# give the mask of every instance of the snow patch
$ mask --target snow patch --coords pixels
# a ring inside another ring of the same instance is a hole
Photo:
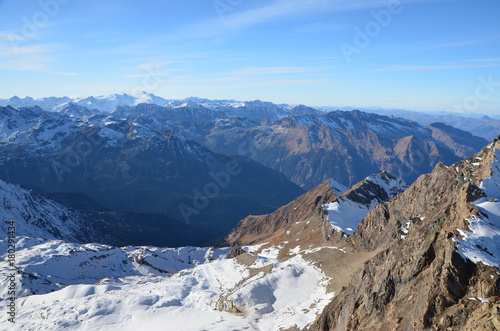
[[[488,265],[500,268],[500,202],[497,201],[500,197],[500,150],[495,149],[495,160],[491,163],[492,176],[482,180],[480,187],[487,196],[472,203],[479,209],[479,213],[467,219],[469,225],[467,230],[461,229],[457,229],[462,237],[453,239],[458,242],[458,251],[462,257],[470,260],[475,263],[481,262]]]
[[[348,188],[342,184],[336,181],[335,179],[331,178],[330,181],[330,185],[329,185],[334,194],[340,195],[348,190]]]
[[[369,211],[373,209],[381,202],[393,198],[404,190],[409,186],[401,180],[391,176],[387,173],[382,171],[366,178],[362,185],[357,188],[353,191],[348,191],[330,203],[323,205],[324,210],[327,211],[327,219],[335,231],[342,232],[347,235],[352,235],[356,230],[360,222],[365,218]],[[350,197],[355,194],[358,197]],[[385,192],[385,195],[381,194],[380,192]]]

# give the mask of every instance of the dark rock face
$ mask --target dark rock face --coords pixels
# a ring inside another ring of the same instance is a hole
[[[439,164],[431,174],[422,176],[407,190],[389,202],[380,204],[364,219],[351,239],[352,246],[359,251],[379,252],[372,258],[353,276],[349,285],[336,295],[310,330],[493,330],[500,307],[494,303],[499,293],[500,274],[496,268],[465,260],[457,253],[455,237],[461,237],[456,229],[467,228],[466,218],[479,212],[470,202],[472,197],[479,197],[478,181],[491,176],[492,149],[500,147],[500,142],[495,142],[493,147],[480,152],[476,159],[483,163],[478,167],[472,167],[471,159],[463,161],[449,168]],[[492,298],[490,304],[482,304],[470,297]],[[474,181],[462,180],[467,173]]]
[[[207,243],[207,239],[216,235],[210,228],[182,223],[163,215],[143,214],[111,211],[101,206],[87,196],[80,194],[50,194],[25,190],[19,186],[10,184],[0,180],[0,210],[5,219],[13,220],[16,224],[16,235],[51,240],[62,240],[75,243],[97,243],[122,246],[137,245],[155,245],[162,246],[167,244],[171,246],[202,245]],[[0,233],[6,236],[7,228],[5,221],[0,227]]]

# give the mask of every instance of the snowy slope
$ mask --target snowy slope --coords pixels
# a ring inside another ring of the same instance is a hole
[[[394,177],[386,172],[382,171],[368,177],[363,181],[352,188],[333,201],[322,207],[328,212],[327,219],[333,228],[337,231],[342,232],[348,235],[352,235],[356,230],[360,222],[364,219],[368,212],[377,206],[381,202],[390,200],[403,191],[409,186],[401,180]]]
[[[15,221],[16,235],[47,239],[62,239],[75,242],[89,241],[102,239],[95,234],[90,226],[86,225],[89,221],[86,216],[71,210],[60,204],[35,194],[18,186],[0,180],[0,218],[5,222],[0,222],[0,238],[6,238],[8,224],[5,221]]]
[[[423,137],[428,137],[428,133],[424,127],[415,122],[399,118],[393,118],[369,113],[361,112],[357,110],[349,111],[341,111],[337,110],[326,114],[312,114],[300,116],[295,116],[299,125],[313,128],[323,126],[327,127],[339,136],[337,131],[350,130],[358,130],[363,131],[367,128],[372,131],[382,136],[400,139],[400,138],[411,135],[415,135]]]
[[[256,256],[253,264],[245,265],[224,257],[228,249],[193,248],[188,247],[175,250],[149,247],[130,247],[121,249],[100,245],[74,245],[58,241],[42,242],[22,237],[19,241],[19,264],[22,272],[32,272],[28,277],[32,282],[23,280],[23,292],[18,301],[20,307],[14,328],[6,321],[5,306],[0,305],[0,328],[7,327],[11,330],[134,330],[140,329],[149,330],[274,330],[296,326],[302,328],[314,321],[334,294],[326,292],[328,278],[316,267],[298,255],[280,263],[271,255]],[[27,295],[37,289],[56,291],[40,295]],[[172,275],[162,275],[161,270],[182,270]]]
[[[23,275],[17,296],[23,297],[35,294],[45,294],[74,284],[93,284],[104,278],[117,278],[131,276],[167,276],[203,263],[225,257],[230,249],[199,248],[195,247],[171,248],[141,247],[115,247],[97,244],[75,244],[62,241],[50,241],[25,237],[18,237],[16,244],[16,266]],[[7,250],[5,241],[0,241],[0,250],[3,258]],[[2,259],[0,263],[0,268],[7,267],[7,262]],[[7,287],[3,287],[0,291],[5,294]]]
[[[347,187],[340,183],[335,180],[336,179],[331,178],[330,181],[330,187],[333,192],[338,195],[339,195],[347,191],[348,189]]]
[[[120,119],[100,113],[89,116],[89,110],[73,104],[64,107],[61,113],[47,112],[38,107],[15,109],[11,107],[0,107],[0,144],[15,146],[29,147],[29,152],[44,151],[53,152],[54,150],[61,152],[65,139],[81,131],[96,130],[95,138],[101,141],[105,139],[108,146],[126,145],[130,140],[139,139],[146,140],[153,138],[164,140],[163,134],[152,129],[148,126],[143,125],[124,119]],[[183,136],[175,135],[179,140],[188,141]]]
[[[473,203],[479,210],[478,214],[472,216],[467,220],[469,224],[468,229],[457,229],[463,238],[455,238],[458,243],[458,251],[464,258],[468,258],[475,263],[479,262],[500,268],[500,170],[500,149],[494,149],[495,160],[491,163],[491,177],[481,180],[480,189],[487,195]],[[470,166],[478,166],[482,160],[477,159]]]

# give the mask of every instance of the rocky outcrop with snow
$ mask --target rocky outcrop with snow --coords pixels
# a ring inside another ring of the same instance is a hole
[[[404,192],[388,202],[380,204],[367,214],[351,238],[352,245],[366,254],[373,254],[351,278],[350,283],[336,295],[311,330],[384,329],[389,330],[431,329],[474,330],[480,329],[493,330],[498,323],[498,302],[500,278],[499,242],[500,220],[497,206],[499,195],[498,163],[500,142],[496,140],[474,156],[449,167],[439,164],[431,174],[422,176]]]
[[[0,180],[0,217],[3,221],[0,224],[0,238],[7,238],[9,222],[13,222],[16,232],[16,236],[23,236],[46,239],[61,239],[74,242],[108,241],[105,237],[94,228],[94,224],[99,222],[98,220],[70,209],[63,205],[15,185]]]
[[[356,185],[350,190],[343,193],[332,201],[323,206],[327,214],[327,218],[334,230],[350,235],[354,233],[358,225],[372,209],[382,202],[389,201],[409,186],[400,179],[394,177],[385,171],[382,171],[368,177],[360,183]]]

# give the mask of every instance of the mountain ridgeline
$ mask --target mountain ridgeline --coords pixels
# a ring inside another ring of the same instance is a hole
[[[89,329],[134,329],[139,324],[158,329],[171,327],[173,319],[188,329],[239,329],[324,331],[351,330],[500,330],[500,137],[490,142],[440,122],[424,126],[413,121],[352,110],[326,113],[306,106],[278,105],[262,101],[244,102],[200,99],[168,100],[144,93],[135,97],[124,94],[105,97],[24,99],[0,100],[0,214],[5,221],[0,226],[1,267],[8,268],[7,251],[15,246],[18,277],[16,288],[21,308],[16,323],[22,330],[37,327],[60,330],[70,327]],[[10,224],[15,224],[16,238],[6,240]],[[226,245],[222,248],[181,246]]]
[[[345,192],[335,190],[331,182],[327,181],[271,214],[263,216],[251,216],[241,221],[227,238],[228,243],[235,246],[251,244],[266,250],[269,244],[278,247],[283,258],[306,247],[312,252],[321,250],[321,254],[313,255],[314,260],[324,272],[332,276],[330,287],[337,293],[315,323],[307,327],[308,331],[369,330],[496,330],[500,322],[500,245],[500,136],[476,154],[449,167],[439,163],[431,173],[420,176],[411,186],[407,187],[388,174],[380,173],[370,176]],[[326,249],[341,249],[344,254],[331,255]],[[350,222],[346,228],[345,220]]]
[[[439,330],[494,330],[499,324],[498,314],[500,307],[497,300],[500,293],[500,250],[498,244],[500,237],[499,179],[500,141],[496,140],[474,156],[449,167],[440,164],[429,174],[421,176],[411,187],[391,201],[379,205],[365,217],[350,241],[352,246],[361,251],[375,252],[373,256],[353,275],[351,281],[333,300],[310,330],[416,330],[432,329]]]
[[[408,120],[365,113],[358,111],[325,113],[306,106],[279,105],[260,101],[245,102],[192,98],[184,100],[166,100],[147,93],[135,98],[125,94],[105,97],[24,99],[16,98],[1,100],[0,104],[13,104],[0,108],[0,179],[48,194],[57,193],[85,195],[109,211],[155,215],[210,230],[210,241],[229,232],[237,222],[247,216],[270,213],[330,177],[349,187],[382,168],[410,184],[421,174],[428,172],[439,162],[450,164],[475,153],[486,141],[456,129],[440,124],[424,127]]]

